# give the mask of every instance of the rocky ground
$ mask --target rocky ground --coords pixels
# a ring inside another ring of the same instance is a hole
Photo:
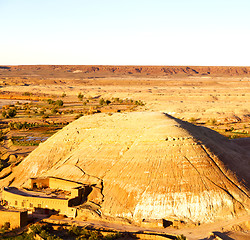
[[[242,137],[246,139],[229,140],[237,144],[242,151],[248,151],[249,147],[250,117],[249,107],[250,97],[250,77],[249,68],[205,67],[147,67],[127,66],[121,67],[103,66],[3,66],[0,69],[0,96],[2,103],[7,100],[31,101],[31,114],[27,114],[24,110],[18,109],[15,118],[1,118],[1,125],[6,134],[6,138],[1,146],[2,160],[9,162],[7,167],[2,170],[0,177],[4,182],[15,169],[23,157],[36,148],[38,144],[23,146],[20,142],[20,138],[10,138],[21,136],[38,138],[42,136],[47,138],[64,126],[55,126],[58,122],[67,123],[82,115],[92,114],[96,112],[108,113],[137,111],[156,112],[165,112],[177,119],[190,122],[201,126],[205,126],[231,139]],[[241,227],[224,228],[228,223],[222,224],[218,229],[216,223],[208,228],[197,227],[197,231],[208,233],[212,231],[226,232],[231,239],[245,239],[245,235],[249,236],[247,224],[237,224]],[[7,125],[11,122],[25,122],[43,124],[47,122],[46,130],[43,126],[32,129],[7,129]],[[49,99],[64,101],[64,106],[57,109],[59,113],[51,113],[51,105],[43,103]],[[38,112],[41,108],[45,108],[45,114],[48,114],[48,118],[32,112],[34,108]],[[100,99],[109,100],[113,103],[100,105]],[[191,240],[193,236],[188,234],[189,230],[182,230]],[[203,235],[198,238],[203,240],[208,235]],[[21,102],[20,107],[25,106],[25,102]],[[79,92],[83,95],[82,99],[79,98]],[[197,235],[193,234],[194,239],[198,239]],[[121,104],[118,104],[119,100],[125,101]],[[112,154],[112,151],[105,154]],[[140,120],[136,124],[141,124]]]

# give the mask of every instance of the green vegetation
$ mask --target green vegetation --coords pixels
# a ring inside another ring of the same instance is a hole
[[[110,100],[106,100],[105,103],[107,105],[108,105],[112,102]]]
[[[180,235],[178,235],[176,239],[177,240],[186,240],[186,237],[182,234]]]
[[[17,112],[15,108],[11,108],[6,111],[4,109],[2,112],[2,116],[5,118],[12,118],[16,116]]]
[[[83,116],[83,113],[80,113],[78,114],[74,117],[75,120]]]
[[[59,106],[63,106],[64,104],[62,100],[56,100],[55,105]]]
[[[213,118],[214,119],[209,119],[207,122],[207,124],[212,125],[216,125],[217,124],[217,120]]]
[[[144,106],[145,104],[143,101],[139,100],[137,101],[135,101],[135,105],[140,106]]]
[[[5,231],[4,233],[3,231],[1,235],[0,233],[0,237],[1,239],[12,240],[31,240],[40,239],[37,235],[46,240],[61,240],[63,239],[50,233],[53,231],[52,227],[48,224],[33,224],[35,225],[31,225],[28,232],[25,232],[20,235],[10,237],[4,236]]]
[[[9,164],[5,161],[0,159],[0,171],[2,171],[2,169],[6,168]]]
[[[101,106],[106,105],[112,104],[115,105],[132,105],[139,106],[143,106],[146,104],[143,101],[139,100],[134,101],[133,99],[125,99],[125,100],[117,98],[112,98],[111,100],[102,98],[99,101],[99,103]]]
[[[59,111],[55,108],[52,108],[51,111],[52,114],[55,114]]]
[[[250,134],[247,132],[239,132],[235,131],[230,134],[226,136],[230,139],[233,139],[245,137],[250,137]]]
[[[25,96],[29,96],[33,95],[33,94],[29,92],[25,92],[21,95]]]
[[[0,172],[4,167],[4,161],[0,159]]]
[[[197,119],[193,117],[192,116],[189,120],[190,123],[195,124],[197,120]]]
[[[249,130],[245,129],[248,127],[244,127],[247,125],[243,125],[243,130],[242,128],[238,129],[235,128],[237,127],[231,127],[224,129],[219,129],[215,130],[217,131],[221,134],[225,136],[229,139],[234,139],[239,138],[250,137],[250,135]]]
[[[84,96],[81,92],[78,94],[78,97],[79,101],[82,101]]]
[[[0,142],[4,140],[6,136],[6,135],[1,129],[0,131]]]
[[[6,120],[2,121],[0,128],[0,144],[5,144],[8,149],[12,145],[6,145],[8,142],[3,140],[11,140],[10,144],[13,144],[19,146],[38,146],[43,140],[50,136],[70,122],[84,115],[90,115],[102,112],[109,114],[116,112],[134,111],[138,106],[142,106],[145,104],[140,100],[113,98],[101,98],[101,96],[85,96],[81,93],[78,94],[78,99],[82,101],[82,105],[73,101],[64,103],[64,101],[50,94],[50,97],[37,100],[32,100],[28,102],[15,102],[17,103],[3,106],[0,113]],[[23,95],[35,97],[36,95],[28,92]],[[19,147],[16,153],[18,155],[23,148]],[[27,155],[33,148],[28,148]],[[61,98],[66,96],[66,94],[61,94]]]
[[[38,146],[41,141],[39,140],[27,140],[23,137],[13,136],[11,137],[11,141],[12,141],[14,145],[23,146]]]
[[[103,234],[101,232],[93,230],[82,229],[74,225],[72,226],[71,226],[69,230],[69,234],[72,236],[77,237],[76,239],[81,240],[85,239],[94,240],[110,240],[117,239],[123,237],[123,234],[119,233],[120,232],[113,233],[107,234],[109,235],[103,236]]]
[[[111,102],[109,99],[105,100],[102,98],[99,100],[99,104],[102,105],[109,105]]]
[[[55,127],[60,127],[60,128],[67,124],[68,123],[59,123],[45,124],[34,122],[36,123],[20,122],[10,122],[9,121],[8,126],[10,129],[11,130],[15,130],[28,129],[39,128],[44,127],[42,128]],[[0,129],[0,137],[2,131]]]
[[[0,231],[0,238],[1,236],[1,235],[8,231],[10,227],[10,223],[8,222],[6,222],[1,226]]]
[[[19,122],[9,122],[8,125],[11,130],[15,129],[17,130],[24,129],[28,129],[36,126],[38,124],[36,123],[31,123],[23,122],[25,123]]]
[[[114,240],[119,238],[124,237],[124,234],[117,232],[110,233],[105,236],[99,231],[93,230],[86,230],[88,229],[78,227],[74,225],[69,228],[69,229],[61,227],[58,228],[58,230],[54,230],[51,224],[34,224],[30,226],[28,231],[26,231],[20,235],[11,237],[5,237],[3,234],[7,232],[3,226],[2,231],[0,229],[0,238],[2,239],[15,240],[33,240],[43,238],[41,239],[50,240],[60,240],[64,239],[85,240]]]
[[[48,104],[54,104],[55,102],[55,101],[51,99],[47,99]]]
[[[49,99],[47,100],[48,104],[60,106],[63,106],[64,104],[65,103],[61,100],[57,100],[55,101],[51,99]]]

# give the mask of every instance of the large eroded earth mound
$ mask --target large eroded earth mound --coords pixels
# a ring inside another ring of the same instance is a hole
[[[91,184],[93,189],[89,196],[89,200],[94,202],[100,206],[100,211],[104,216],[121,217],[136,221],[144,219],[169,219],[173,218],[198,222],[203,222],[240,215],[249,212],[249,151],[215,132],[203,127],[198,127],[174,118],[164,113],[148,112],[118,113],[111,116],[107,114],[100,114],[82,117],[67,126],[54,135],[35,150],[6,178],[1,180],[0,185],[24,186],[30,177],[51,176],[64,178]]]

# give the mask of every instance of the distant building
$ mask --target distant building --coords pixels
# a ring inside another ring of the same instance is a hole
[[[12,210],[6,209],[2,208],[4,209],[0,209],[0,226],[2,226],[7,222],[11,223],[10,224],[10,228],[17,228],[21,227],[26,226],[28,221],[28,217],[27,210]]]
[[[7,206],[13,207],[17,209],[26,209],[34,212],[43,210],[44,213],[49,213],[50,209],[54,211],[69,217],[76,217],[77,213],[77,210],[74,206],[81,204],[84,198],[85,188],[83,184],[59,178],[51,177],[46,178],[32,178],[29,180],[29,184],[31,191],[23,190],[15,188],[4,188],[2,194],[2,198],[5,202]],[[40,191],[34,191],[43,188],[48,188],[52,189],[57,190],[67,191],[68,194],[62,195],[49,195],[45,194]]]

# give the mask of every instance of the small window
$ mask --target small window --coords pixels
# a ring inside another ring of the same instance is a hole
[[[18,205],[18,203],[19,202],[15,201],[15,205]]]
[[[33,203],[30,203],[30,207],[33,207]]]
[[[38,204],[38,208],[41,208],[41,204]]]
[[[23,208],[24,206],[24,202],[23,201],[21,205],[22,205]]]

